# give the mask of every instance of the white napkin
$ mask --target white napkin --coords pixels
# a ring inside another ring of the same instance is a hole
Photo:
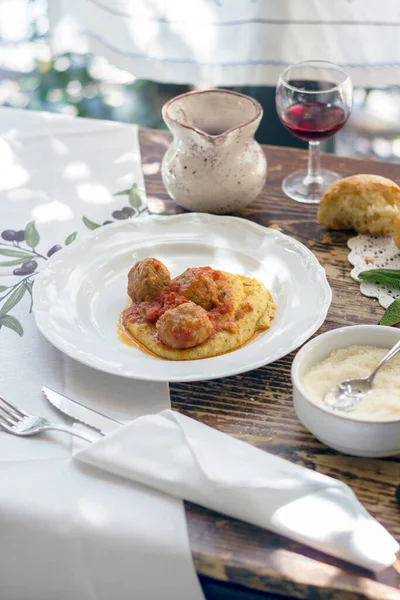
[[[399,546],[393,537],[365,510],[349,487],[339,481],[274,456],[171,410],[165,410],[157,414],[140,417],[76,454],[77,459],[116,474],[225,514],[273,531],[332,555],[373,571],[384,569],[395,561]]]

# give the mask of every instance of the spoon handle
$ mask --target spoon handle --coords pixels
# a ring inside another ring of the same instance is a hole
[[[389,351],[382,359],[379,363],[375,369],[368,378],[371,384],[372,384],[373,381],[377,373],[383,365],[387,363],[390,360],[400,351],[400,339]]]

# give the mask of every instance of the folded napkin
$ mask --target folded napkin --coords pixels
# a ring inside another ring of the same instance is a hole
[[[77,453],[76,458],[92,465],[227,515],[270,530],[329,554],[373,571],[384,569],[395,561],[399,546],[393,537],[365,510],[349,487],[337,480],[289,462],[222,433],[174,411],[165,410],[157,414],[140,417]]]

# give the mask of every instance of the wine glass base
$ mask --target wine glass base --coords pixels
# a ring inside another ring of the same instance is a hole
[[[307,170],[299,170],[292,173],[285,178],[282,183],[282,189],[286,195],[297,202],[309,204],[318,204],[323,194],[328,186],[335,181],[341,178],[338,174],[332,171],[324,169],[321,169],[317,180],[307,181]]]

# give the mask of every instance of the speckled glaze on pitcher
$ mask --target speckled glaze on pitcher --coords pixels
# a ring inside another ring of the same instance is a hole
[[[262,106],[252,98],[235,92],[224,90],[208,90],[187,93],[172,99],[163,106],[163,118],[173,135],[173,140],[166,152],[162,164],[162,178],[169,195],[181,206],[191,211],[217,213],[229,213],[242,209],[258,196],[264,185],[267,173],[267,163],[264,153],[258,143],[253,138],[262,117]]]

